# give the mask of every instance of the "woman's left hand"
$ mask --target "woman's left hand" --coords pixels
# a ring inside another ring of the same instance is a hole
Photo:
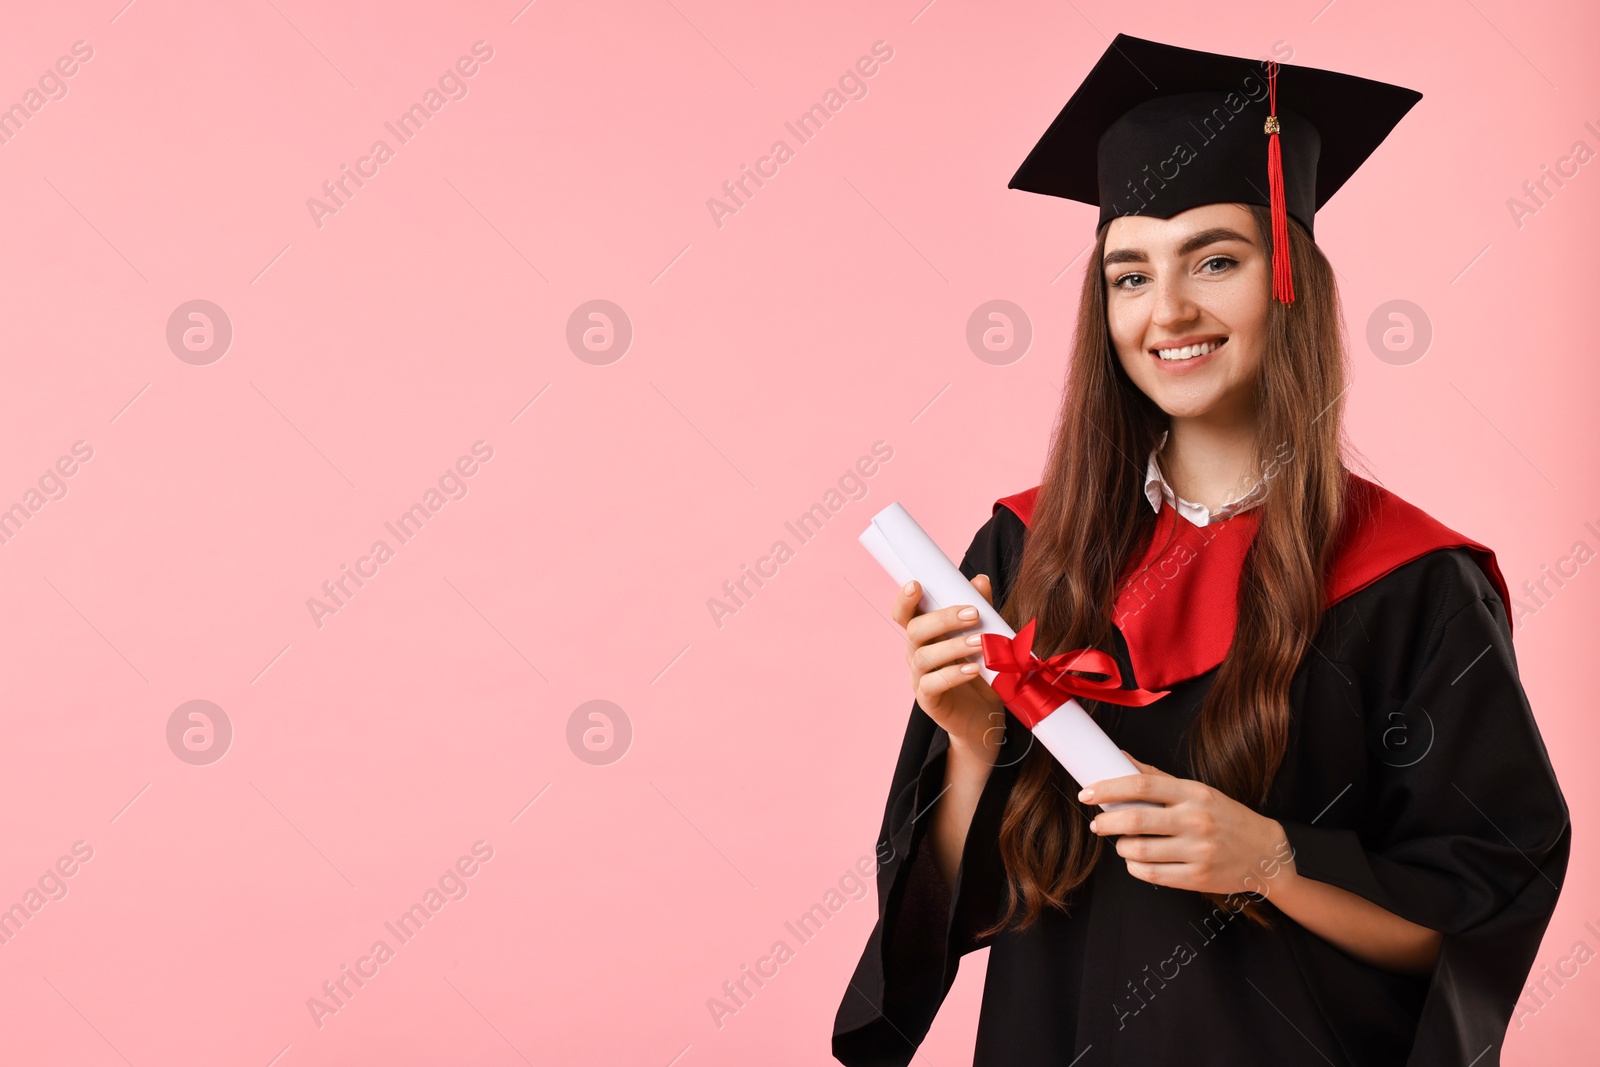
[[[1203,782],[1174,777],[1125,753],[1142,773],[1097,781],[1078,795],[1080,800],[1098,804],[1134,800],[1151,802],[1162,807],[1133,807],[1097,813],[1089,827],[1100,836],[1117,836],[1115,851],[1124,858],[1130,875],[1161,886],[1218,894],[1268,891],[1266,882],[1292,861],[1282,826]]]

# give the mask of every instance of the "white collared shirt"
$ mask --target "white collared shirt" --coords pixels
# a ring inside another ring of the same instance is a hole
[[[1177,496],[1162,474],[1156,458],[1168,439],[1169,432],[1164,432],[1149,456],[1145,482],[1145,493],[1153,509],[1159,514],[1163,500],[1170,502],[1177,512],[1198,528],[1215,521],[1221,521],[1259,505],[1266,495],[1266,480],[1259,480],[1244,494],[1228,499],[1214,512],[1202,504],[1192,502]]]

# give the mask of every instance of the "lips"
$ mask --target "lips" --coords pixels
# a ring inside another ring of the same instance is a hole
[[[1149,350],[1151,355],[1164,363],[1187,363],[1206,357],[1227,344],[1227,337],[1198,338],[1175,338]]]
[[[1204,343],[1216,342],[1216,346],[1210,351],[1203,354],[1179,359],[1167,359],[1158,354],[1159,350],[1151,349],[1151,357],[1165,373],[1181,373],[1194,370],[1209,362],[1218,354],[1226,351],[1227,338],[1206,338]],[[1195,344],[1203,343],[1197,340]],[[1164,346],[1169,349],[1174,346]]]
[[[1192,352],[1189,356],[1176,357],[1171,354],[1188,349],[1204,348],[1207,344],[1219,347],[1227,341],[1227,335],[1190,335],[1167,340],[1148,350],[1159,358],[1192,358],[1202,353]],[[1168,353],[1165,357],[1161,353]]]

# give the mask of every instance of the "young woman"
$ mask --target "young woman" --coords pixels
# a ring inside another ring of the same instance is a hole
[[[920,614],[915,582],[895,597],[915,701],[883,819],[878,920],[836,1018],[832,1052],[844,1064],[908,1064],[968,951],[990,947],[975,1064],[1493,1064],[1558,895],[1570,848],[1569,814],[1517,675],[1504,584],[1490,551],[1344,467],[1341,419],[1347,382],[1335,280],[1302,212],[1220,173],[1238,162],[1219,149],[1211,172],[1159,206],[1103,220],[1082,289],[1069,385],[1041,485],[997,502],[960,567],[1014,628],[1036,619],[1035,654],[1096,647],[1115,657],[1123,687],[1166,692],[1147,707],[1081,701],[1141,772],[1096,783],[1074,783],[976,672],[979,642],[962,607]],[[1189,60],[1217,81],[1216,57],[1119,36],[1079,96],[1115,61],[1145,62],[1177,79]],[[1100,136],[1122,110],[1093,119],[1103,210],[1115,140]],[[1275,178],[1316,172],[1286,160]],[[1325,117],[1321,148],[1339,141]]]

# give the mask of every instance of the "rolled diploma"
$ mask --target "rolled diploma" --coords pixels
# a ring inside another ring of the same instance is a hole
[[[897,500],[879,512],[858,539],[900,587],[915,579],[923,589],[919,606],[924,613],[960,604],[972,604],[979,612],[978,624],[959,633],[993,633],[1012,639],[1016,633]],[[1069,699],[1033,726],[1033,734],[1081,786],[1100,780],[1141,773],[1075,699]],[[981,651],[967,659],[978,664],[985,681],[992,683],[998,673],[983,665]],[[1160,806],[1141,801],[1125,801],[1099,805],[1107,811],[1136,806]]]

